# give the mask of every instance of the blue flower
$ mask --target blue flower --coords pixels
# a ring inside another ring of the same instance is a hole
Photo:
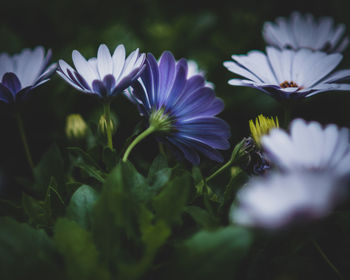
[[[226,122],[215,116],[223,110],[224,106],[223,102],[215,96],[214,91],[205,85],[205,81],[202,75],[195,75],[187,79],[188,65],[186,60],[182,59],[177,62],[171,53],[167,51],[161,55],[158,63],[152,54],[147,54],[146,64],[146,68],[138,80],[133,86],[132,97],[137,105],[141,114],[147,118],[150,126],[156,128],[158,140],[178,149],[192,164],[199,164],[200,160],[198,152],[215,161],[223,161],[222,155],[216,149],[223,150],[230,148],[228,140],[230,133],[230,129]]]
[[[31,90],[48,81],[50,76],[56,71],[56,63],[48,67],[48,64],[51,58],[52,53],[50,49],[45,56],[45,51],[43,47],[39,46],[34,49],[35,50],[25,49],[20,53],[11,56],[6,53],[0,54],[0,76],[1,80],[0,85],[0,100],[6,103],[10,104],[21,101],[26,98]]]
[[[322,17],[317,20],[310,14],[303,15],[298,12],[293,12],[289,18],[279,17],[275,23],[269,22],[265,22],[263,29],[263,36],[267,44],[277,47],[281,49],[286,48],[291,48],[295,50],[302,48],[308,48],[312,50],[317,50],[329,52],[342,52],[349,45],[349,37],[343,38],[346,29],[344,24],[334,25],[334,20],[330,17]]]
[[[230,71],[243,77],[246,79],[231,79],[228,83],[235,86],[244,86],[258,89],[270,95],[278,100],[294,99],[298,99],[312,96],[319,93],[329,91],[350,91],[350,85],[345,83],[339,83],[344,80],[350,78],[350,69],[340,70],[332,72],[340,62],[343,56],[339,53],[329,54],[318,51],[312,51],[308,49],[301,49],[297,51],[286,49],[281,50],[271,47],[266,48],[267,55],[260,51],[252,51],[245,55],[232,55],[233,61],[228,61],[224,62],[224,66]]]
[[[59,67],[57,71],[60,76],[71,85],[82,92],[107,100],[122,92],[132,84],[140,75],[144,68],[145,54],[140,54],[138,49],[134,51],[125,59],[125,49],[122,44],[117,46],[112,56],[106,45],[102,44],[98,48],[97,58],[95,57],[86,60],[76,49],[72,53],[72,58],[76,70],[71,67],[63,60],[59,60]]]

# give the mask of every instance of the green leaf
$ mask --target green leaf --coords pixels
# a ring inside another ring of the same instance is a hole
[[[57,190],[60,194],[64,192],[63,185],[64,187],[64,180],[65,176],[63,159],[60,151],[57,145],[53,144],[49,149],[42,157],[38,165],[34,168],[35,186],[35,190],[42,194],[46,193],[47,187],[50,183],[52,176],[57,180],[58,186]]]
[[[114,148],[113,151],[108,147],[105,147],[102,154],[103,162],[104,163],[107,170],[109,171],[116,166],[118,160],[118,156],[116,151]]]
[[[153,176],[160,170],[168,168],[168,165],[167,160],[164,156],[160,154],[154,159],[149,169],[148,175],[148,179],[149,178]]]
[[[88,229],[91,227],[92,219],[92,210],[98,198],[98,194],[92,187],[85,185],[81,185],[75,192],[72,196],[69,204],[67,208],[66,216],[71,219],[78,223],[82,228]]]
[[[136,201],[136,198],[132,196],[132,190],[133,184],[138,182],[140,178],[134,178],[133,172],[128,165],[122,164],[118,164],[111,172],[108,176],[103,186],[101,194],[93,210],[93,220],[92,227],[94,238],[99,249],[110,263],[110,265],[115,265],[115,261],[123,255],[123,246],[127,246],[127,240],[134,239],[138,237],[138,215],[139,205]]]
[[[170,227],[162,220],[154,221],[154,214],[143,206],[140,210],[139,220],[141,239],[144,245],[142,257],[136,262],[128,263],[124,262],[120,262],[119,266],[120,276],[121,279],[138,279],[151,267],[156,254],[158,250],[167,240],[171,233]]]
[[[104,265],[99,261],[99,254],[89,232],[80,227],[76,222],[64,218],[60,218],[57,222],[54,229],[54,241],[58,250],[62,255],[64,259],[66,274],[68,275],[68,279],[77,280],[111,279],[109,273]]]
[[[28,216],[29,222],[28,220],[29,223],[37,228],[47,228],[52,224],[51,213],[51,209],[49,200],[45,201],[41,201],[34,198],[24,193],[22,195],[22,205],[26,215]]]
[[[78,160],[75,164],[76,166],[82,170],[88,175],[93,178],[102,183],[105,181],[106,174],[102,171],[96,168],[92,165],[90,165],[81,160]]]
[[[234,279],[236,269],[240,261],[247,253],[252,241],[252,237],[249,231],[241,228],[229,226],[215,231],[208,231],[204,230],[197,233],[189,239],[185,241],[183,245],[179,247],[177,254],[177,260],[174,262],[172,270],[167,274],[171,275],[170,279],[189,279],[193,280],[198,279],[202,280],[209,279]]]
[[[183,175],[175,178],[169,182],[161,192],[154,198],[153,202],[153,206],[156,213],[156,217],[163,220],[170,225],[173,224],[177,224],[181,222],[181,216],[184,210],[188,197],[191,185],[191,178],[188,173],[183,173]]]
[[[185,212],[189,214],[193,219],[196,223],[205,229],[211,229],[215,227],[218,223],[214,216],[212,215],[207,211],[197,206],[188,206],[185,208]]]
[[[56,251],[51,241],[43,230],[36,230],[26,224],[19,223],[9,218],[0,218],[0,279],[8,280],[37,279],[65,279],[60,266],[61,260],[59,255]]]

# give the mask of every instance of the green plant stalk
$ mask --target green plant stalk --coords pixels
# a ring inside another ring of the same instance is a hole
[[[27,160],[28,163],[31,169],[33,176],[34,174],[34,166],[33,162],[29,148],[27,141],[26,135],[24,129],[23,122],[19,112],[17,111],[15,114],[20,135],[24,149]]]
[[[125,152],[122,161],[125,162],[126,162],[130,153],[132,150],[138,143],[149,135],[153,133],[157,129],[153,126],[149,126],[148,128],[136,137],[128,147]]]
[[[112,133],[111,121],[110,110],[110,102],[106,102],[108,103],[104,103],[104,112],[106,119],[106,125],[107,143],[108,147],[112,150],[113,150]]]
[[[206,178],[196,185],[196,189],[198,190],[199,189],[203,186],[203,184],[211,180],[215,177],[220,174],[226,169],[230,166],[235,162],[243,144],[243,141],[240,142],[240,143],[236,145],[231,155],[231,157],[228,161],[212,174]]]
[[[317,251],[319,252],[322,257],[325,261],[330,267],[337,275],[339,279],[344,280],[343,276],[341,274],[334,264],[332,263],[316,241],[313,239],[312,238],[312,242]]]

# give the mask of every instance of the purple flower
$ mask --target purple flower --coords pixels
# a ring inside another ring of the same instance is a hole
[[[146,67],[139,80],[133,86],[132,96],[139,109],[141,114],[148,118],[150,126],[157,126],[157,139],[170,145],[177,148],[192,164],[199,164],[200,160],[198,153],[203,154],[213,160],[219,161],[223,160],[222,156],[216,149],[223,150],[230,148],[228,140],[230,133],[229,127],[226,122],[215,116],[223,110],[224,105],[222,101],[216,97],[214,91],[210,88],[205,86],[205,81],[202,75],[195,75],[187,79],[188,65],[186,60],[182,59],[177,62],[171,53],[167,51],[161,55],[158,63],[152,54],[147,54]]]
[[[139,50],[137,49],[130,54],[126,59],[125,56],[125,49],[123,45],[118,45],[112,56],[106,45],[102,44],[98,48],[97,58],[95,57],[86,60],[76,49],[72,53],[72,58],[76,70],[71,67],[63,60],[59,60],[59,67],[57,71],[60,76],[71,85],[82,92],[107,100],[122,92],[132,84],[141,74],[144,68],[145,54],[139,54]]]
[[[281,50],[271,47],[266,48],[267,55],[260,51],[252,51],[245,55],[232,55],[233,61],[228,61],[224,62],[224,66],[230,71],[247,79],[231,79],[228,83],[235,86],[244,86],[258,89],[266,93],[279,100],[294,99],[298,99],[308,97],[322,92],[331,91],[345,91],[350,90],[350,85],[343,83],[336,83],[346,79],[350,78],[350,69],[333,71],[342,59],[342,55],[338,53],[330,54],[318,51],[312,51],[308,49],[301,49],[297,51],[287,49]]]
[[[56,71],[56,63],[48,67],[48,64],[51,58],[52,53],[50,49],[45,56],[45,51],[43,47],[39,46],[32,50],[28,49],[24,49],[21,53],[11,56],[6,53],[0,54],[0,76],[1,80],[0,85],[0,100],[9,104],[21,101],[27,97],[28,92],[49,80],[49,77]]]
[[[344,183],[339,177],[330,172],[310,171],[303,171],[299,170],[288,173],[273,173],[265,177],[256,177],[252,179],[238,192],[237,197],[238,206],[232,208],[230,215],[230,220],[240,225],[260,227],[268,229],[277,229],[292,224],[309,220],[321,218],[329,214],[334,207],[341,201],[346,191]]]
[[[341,52],[346,48],[349,43],[349,38],[347,37],[343,38],[345,30],[345,24],[340,24],[334,27],[334,20],[330,17],[321,17],[317,22],[311,14],[302,15],[298,12],[293,12],[288,19],[281,17],[276,19],[276,23],[266,22],[263,28],[263,36],[267,44],[277,47],[281,49],[286,48],[291,48],[295,50],[302,48],[308,48],[312,50],[316,50],[330,52]]]

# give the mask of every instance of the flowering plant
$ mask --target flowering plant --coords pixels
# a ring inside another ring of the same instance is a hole
[[[163,4],[152,10],[150,4],[137,6],[127,3],[94,6],[88,1],[75,21],[70,17],[70,9],[65,10],[66,23],[60,12],[66,1],[60,1],[45,18],[53,30],[44,42],[52,45],[54,63],[50,65],[52,53],[39,46],[13,55],[11,51],[0,54],[0,97],[2,134],[0,152],[0,279],[127,279],[199,279],[349,279],[350,273],[348,266],[349,218],[350,151],[348,102],[350,70],[346,49],[348,42],[345,24],[336,24],[332,18],[294,12],[289,16],[259,23],[241,9],[226,16],[225,4],[220,8],[222,17],[199,10],[197,15],[174,17],[171,25],[165,12],[161,18],[153,18],[157,11],[165,9]],[[11,39],[5,26],[0,28],[0,35],[7,38],[13,48],[35,41],[41,37],[22,34],[25,41]],[[261,41],[267,42],[266,51],[248,49],[256,27],[262,28]],[[225,33],[244,26],[244,35],[241,39],[238,31],[234,41]],[[90,22],[91,15],[98,17],[101,7],[104,20]],[[232,55],[232,61],[227,60],[230,54],[242,51],[248,55]],[[227,86],[227,78],[233,73],[242,77],[230,79]],[[268,95],[255,95],[256,88]],[[34,15],[27,24],[36,23]],[[77,33],[73,22],[82,29]],[[18,131],[11,126],[17,121]],[[2,48],[9,48],[4,39]],[[330,107],[338,109],[331,114]],[[24,27],[17,25],[14,31]]]

